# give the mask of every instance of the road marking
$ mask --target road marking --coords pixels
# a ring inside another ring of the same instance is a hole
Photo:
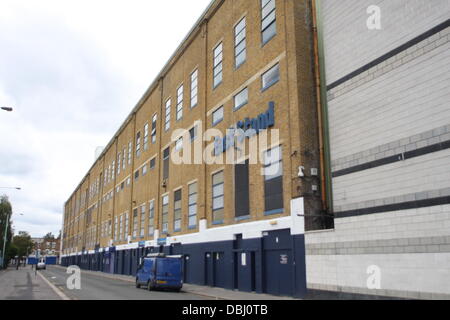
[[[59,289],[48,280],[39,272],[38,273],[38,274],[53,290],[62,300],[72,300],[66,295]]]

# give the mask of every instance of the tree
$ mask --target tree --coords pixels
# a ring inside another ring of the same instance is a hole
[[[53,232],[50,232],[48,233],[44,236],[44,240],[47,241],[51,241],[55,240],[55,236],[51,233]]]
[[[6,242],[6,246],[4,247],[8,248],[12,238],[11,219],[12,207],[7,196],[5,195],[4,195],[0,197],[0,253],[3,249],[4,241],[4,235],[6,224],[8,225],[7,232]],[[6,266],[7,257],[5,254],[5,259],[4,263]],[[0,268],[4,267],[0,265]]]
[[[33,245],[34,245],[30,235],[26,232],[19,232],[19,235],[13,237],[13,245],[17,247],[17,255],[20,257],[26,256],[27,254],[31,253],[33,249]]]
[[[9,243],[6,250],[6,260],[8,261],[15,258],[17,255],[18,257],[18,249],[13,243]]]

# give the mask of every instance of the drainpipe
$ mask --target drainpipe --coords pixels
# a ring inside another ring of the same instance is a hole
[[[323,29],[322,25],[320,0],[312,0],[311,3],[312,9],[313,31],[314,53],[315,75],[316,95],[318,116],[319,132],[320,156],[321,168],[322,202],[322,209],[327,213],[332,212],[332,183],[331,178],[329,130],[327,96],[324,55],[323,36]]]

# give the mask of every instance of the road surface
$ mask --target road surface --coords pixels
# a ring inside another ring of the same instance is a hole
[[[67,289],[66,281],[70,275],[66,273],[66,269],[61,267],[47,266],[47,270],[40,271],[51,283],[65,294],[70,300],[208,300],[203,296],[182,292],[180,293],[164,291],[149,291],[145,288],[137,289],[134,283],[122,280],[106,278],[100,275],[81,273],[81,290],[71,290]]]

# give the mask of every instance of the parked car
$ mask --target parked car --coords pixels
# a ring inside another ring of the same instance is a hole
[[[39,261],[41,262],[37,263],[36,269],[39,270],[46,270],[46,263],[43,261]]]
[[[144,258],[138,269],[136,277],[136,288],[140,288],[142,286],[146,286],[149,291],[156,289],[169,289],[180,292],[183,286],[182,256],[166,256],[163,254],[151,254]]]

